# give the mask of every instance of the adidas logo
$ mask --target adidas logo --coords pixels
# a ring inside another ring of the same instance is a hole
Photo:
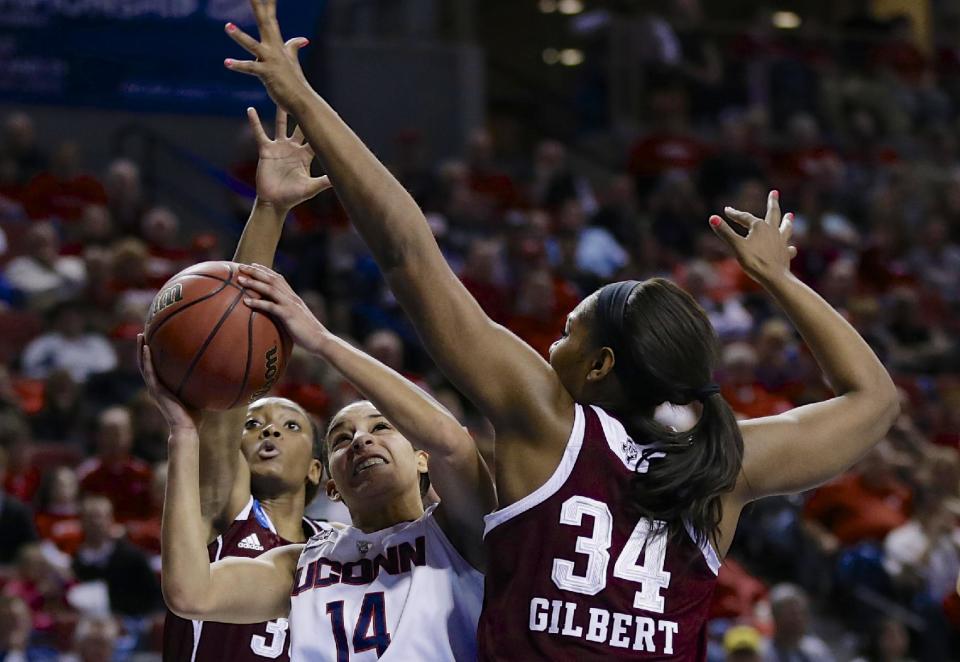
[[[238,548],[253,550],[258,551],[263,551],[264,549],[255,533],[252,533],[238,543]]]

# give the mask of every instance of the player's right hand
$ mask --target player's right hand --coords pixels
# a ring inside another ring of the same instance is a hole
[[[298,50],[309,43],[308,39],[301,37],[293,38],[284,42],[276,18],[276,0],[250,0],[260,35],[259,42],[232,23],[226,23],[225,30],[230,37],[255,57],[256,61],[244,61],[227,58],[223,64],[231,70],[256,76],[261,80],[272,99],[279,105],[292,110],[296,108],[296,100],[312,91],[303,73],[298,60]]]
[[[262,298],[245,297],[244,302],[251,308],[272,315],[276,321],[282,324],[295,343],[314,353],[321,353],[324,341],[329,337],[329,332],[313,314],[307,306],[286,281],[283,276],[265,266],[254,264],[240,266],[239,284],[257,293]]]
[[[191,412],[164,386],[159,382],[153,365],[149,347],[146,343],[143,334],[138,334],[138,363],[149,392],[167,423],[171,434],[182,433],[197,433],[196,412]]]

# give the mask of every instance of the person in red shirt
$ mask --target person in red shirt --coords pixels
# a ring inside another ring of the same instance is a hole
[[[911,507],[911,490],[897,480],[883,448],[879,447],[869,454],[850,472],[816,490],[806,503],[804,514],[810,528],[818,539],[825,551],[833,551],[839,546],[848,546],[864,541],[878,541],[908,520]]]
[[[725,379],[721,392],[734,411],[743,418],[755,418],[780,414],[794,407],[788,400],[772,394],[758,381],[756,373],[757,357],[755,350],[748,344],[739,342],[728,345],[723,352],[723,364]]]
[[[542,356],[547,358],[551,344],[562,335],[566,321],[566,311],[570,310],[570,300],[576,301],[576,295],[568,284],[562,281],[557,283],[546,269],[527,272],[521,281],[516,309],[507,326]]]
[[[49,170],[40,173],[30,181],[24,194],[27,213],[33,219],[55,218],[68,222],[79,220],[84,208],[91,204],[106,205],[107,196],[102,184],[93,177],[82,172],[80,166],[80,152],[78,144],[68,140],[60,145],[53,156]]]
[[[494,147],[492,138],[486,130],[481,129],[476,131],[471,135],[468,147],[469,181],[470,188],[477,194],[487,198],[493,203],[494,208],[500,211],[520,206],[521,202],[521,197],[517,186],[511,177],[496,167]]]
[[[7,451],[7,462],[6,471],[2,477],[3,483],[1,490],[26,503],[30,503],[40,483],[41,477],[39,470],[32,463],[33,444],[29,426],[18,414],[6,414],[0,417],[0,440]]]
[[[38,533],[42,538],[53,541],[61,551],[70,554],[74,552],[82,537],[78,504],[79,486],[73,469],[66,466],[59,466],[47,472],[44,476],[37,494],[34,520]]]
[[[97,456],[81,464],[77,471],[82,491],[86,493],[105,495],[112,503],[119,521],[149,517],[151,511],[149,493],[152,475],[149,465],[130,454],[133,441],[133,431],[130,411],[124,407],[111,407],[102,412],[98,420],[97,439]]]
[[[505,322],[508,315],[506,290],[498,280],[498,269],[500,257],[501,244],[495,240],[483,239],[476,239],[471,242],[463,269],[460,275],[462,283],[475,298],[487,314],[494,320],[501,323]]]

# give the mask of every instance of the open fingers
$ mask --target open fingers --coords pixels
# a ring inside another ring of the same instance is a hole
[[[783,216],[779,230],[784,241],[789,241],[792,235],[794,215],[792,212],[789,212]]]
[[[761,220],[752,214],[732,208],[728,206],[724,210],[725,215],[731,220],[735,222],[739,225],[749,230],[753,225]]]
[[[275,140],[287,139],[287,128],[288,116],[286,111],[278,105],[277,107],[275,125]]]
[[[289,54],[293,59],[297,59],[299,50],[309,45],[309,39],[305,37],[295,37],[286,41],[285,46]]]
[[[228,57],[224,62],[225,67],[233,71],[255,76],[259,76],[261,71],[261,63],[247,60],[236,60]]]
[[[765,218],[766,222],[776,228],[780,226],[781,220],[781,212],[779,202],[779,192],[776,190],[771,190],[768,196],[767,212]]]
[[[280,30],[276,18],[276,14],[275,10],[276,4],[275,0],[251,0],[251,4],[260,34],[262,40],[276,43],[282,41]]]
[[[249,107],[247,110],[247,117],[258,145],[262,145],[270,141],[263,127],[257,112],[255,108]]]
[[[728,223],[726,223],[719,215],[712,215],[709,220],[711,227],[717,235],[736,251],[739,249],[737,243],[744,240],[739,236]]]
[[[297,144],[303,145],[305,138],[301,128],[298,124],[295,128],[291,137],[290,140]]]
[[[262,45],[255,39],[233,23],[226,23],[225,30],[229,37],[232,39],[248,52],[259,58],[262,54]]]

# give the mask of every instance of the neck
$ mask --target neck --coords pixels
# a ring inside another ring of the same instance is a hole
[[[305,494],[301,488],[293,493],[283,494],[259,500],[263,509],[269,517],[280,536],[286,540],[293,542],[301,542],[305,540],[303,531],[302,520],[304,513]]]
[[[377,531],[384,529],[402,522],[415,520],[422,516],[424,512],[423,504],[418,485],[415,490],[410,490],[402,496],[385,495],[381,502],[363,504],[366,506],[362,512],[350,508],[354,527],[366,533]]]

